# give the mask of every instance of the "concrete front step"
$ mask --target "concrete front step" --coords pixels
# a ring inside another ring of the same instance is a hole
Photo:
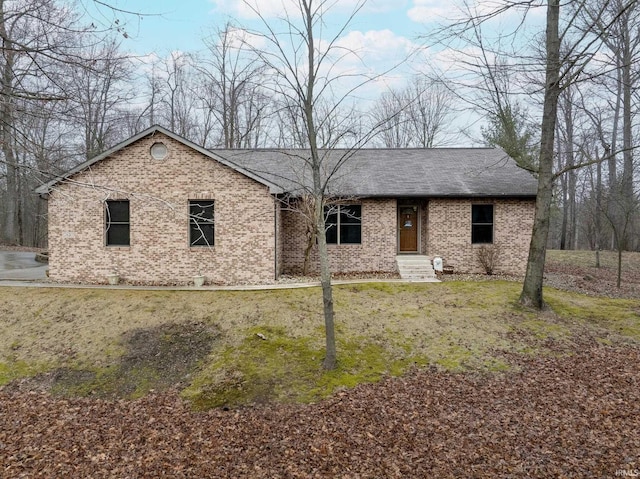
[[[402,279],[414,281],[432,281],[436,280],[436,276],[429,258],[423,255],[398,255],[396,259],[400,276]]]

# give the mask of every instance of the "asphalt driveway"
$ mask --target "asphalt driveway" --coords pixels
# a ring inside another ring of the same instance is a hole
[[[40,263],[35,260],[35,253],[31,252],[0,251],[0,280],[42,280],[46,279],[46,271],[49,266],[45,263]]]

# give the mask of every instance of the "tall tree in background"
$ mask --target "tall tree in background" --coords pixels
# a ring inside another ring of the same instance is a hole
[[[589,79],[591,75],[596,76],[603,75],[601,65],[589,70],[602,43],[601,35],[594,33],[594,25],[604,13],[604,9],[613,6],[614,13],[606,17],[603,31],[634,5],[635,1],[623,2],[616,11],[615,0],[595,6],[588,1],[573,2],[562,7],[567,14],[562,18],[560,0],[547,0],[546,5],[546,32],[543,52],[538,57],[535,51],[528,55],[523,54],[523,50],[514,46],[516,42],[509,42],[511,50],[502,52],[500,42],[505,37],[498,35],[497,43],[490,47],[483,34],[479,34],[480,26],[504,13],[523,10],[525,17],[530,9],[540,7],[539,2],[530,1],[514,2],[498,2],[492,12],[478,11],[469,6],[469,15],[449,29],[449,38],[455,37],[455,41],[471,32],[472,45],[479,48],[480,55],[469,57],[463,63],[475,71],[479,68],[485,72],[479,91],[486,92],[486,79],[496,78],[486,74],[492,71],[484,67],[491,64],[487,51],[495,56],[507,55],[516,68],[516,74],[535,79],[535,65],[540,65],[544,70],[542,94],[542,114],[540,122],[540,144],[534,169],[537,177],[538,187],[534,222],[525,279],[520,299],[520,303],[541,309],[544,304],[542,290],[546,251],[550,228],[550,213],[555,181],[568,171],[588,164],[590,160],[585,163],[570,162],[554,170],[559,97],[565,89]],[[502,92],[499,82],[492,81],[491,92]],[[510,109],[496,108],[498,119],[510,117],[502,113]],[[509,34],[512,39],[524,21],[517,23],[516,32]],[[593,8],[591,16],[583,14],[589,8]],[[586,24],[578,20],[589,18]],[[536,82],[532,82],[529,88],[536,86]]]
[[[65,88],[72,104],[71,120],[84,135],[82,153],[85,159],[90,159],[127,137],[126,132],[121,127],[128,112],[124,107],[131,99],[132,64],[120,51],[119,44],[112,40],[107,43],[94,45],[80,53],[81,60],[70,68],[69,83]]]
[[[628,218],[624,204],[633,204],[635,195],[634,182],[635,171],[633,130],[638,104],[634,94],[640,76],[637,66],[640,56],[640,37],[637,32],[640,27],[640,6],[637,1],[625,0],[594,0],[581,17],[585,24],[592,25],[593,33],[600,36],[604,45],[606,57],[613,68],[608,69],[613,75],[606,73],[605,78],[612,77],[614,100],[611,105],[614,116],[612,122],[610,146],[611,155],[608,161],[608,175],[611,200],[607,217],[614,222],[619,219],[617,229],[626,232],[625,244],[630,244],[636,225],[636,217]],[[618,163],[621,149],[622,163],[621,177],[618,176]],[[621,142],[618,136],[621,122],[622,137]],[[621,242],[613,236],[613,240],[616,245]],[[615,208],[623,208],[616,212]],[[621,198],[614,198],[617,194]]]
[[[264,78],[265,65],[246,44],[245,32],[231,23],[227,23],[223,28],[210,38],[205,39],[207,54],[201,58],[198,68],[202,77],[202,90],[211,106],[211,110],[217,123],[221,128],[221,137],[215,145],[227,148],[248,148],[258,146],[262,135],[261,128],[268,110],[268,101],[261,88]]]
[[[474,102],[485,114],[487,118],[487,125],[480,129],[484,140],[488,145],[501,148],[516,161],[519,166],[533,172],[537,170],[537,155],[538,149],[535,143],[539,141],[535,134],[526,109],[518,100],[514,99],[514,87],[512,78],[512,66],[504,59],[491,60],[484,47],[481,32],[476,28],[473,33],[480,47],[480,52],[475,60],[479,75],[481,97]]]
[[[406,148],[410,147],[425,148],[432,148],[446,144],[453,118],[454,100],[449,90],[439,80],[431,80],[423,76],[413,76],[405,88],[391,88],[382,94],[372,112],[374,124],[385,124],[376,140],[388,148]]]
[[[20,160],[26,158],[25,152],[24,133],[18,129],[19,116],[39,112],[38,106],[51,102],[64,101],[67,97],[62,84],[65,67],[80,63],[78,38],[85,33],[78,20],[67,8],[47,0],[30,0],[18,1],[0,0],[0,36],[2,43],[0,58],[0,148],[5,175],[5,192],[3,217],[0,240],[13,244],[22,242],[20,230],[21,206],[20,180],[22,176]]]

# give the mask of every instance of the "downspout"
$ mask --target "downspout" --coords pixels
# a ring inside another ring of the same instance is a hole
[[[278,199],[276,195],[274,195],[274,280],[277,281],[278,279],[278,226],[277,215]]]

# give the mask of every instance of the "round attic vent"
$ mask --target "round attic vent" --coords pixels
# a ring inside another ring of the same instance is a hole
[[[156,142],[151,146],[150,153],[153,159],[158,160],[162,160],[166,158],[168,154],[168,148],[164,143],[160,142]]]

